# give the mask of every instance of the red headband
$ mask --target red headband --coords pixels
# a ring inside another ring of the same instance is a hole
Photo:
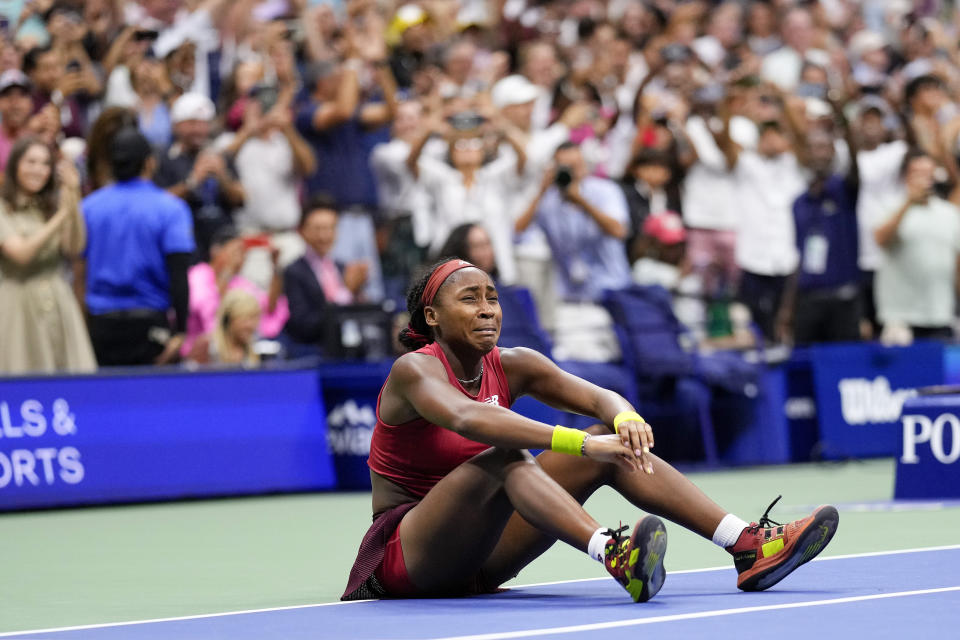
[[[458,270],[476,266],[463,260],[453,259],[442,264],[434,270],[427,282],[421,300],[424,306],[429,306],[433,304],[436,294],[442,285],[450,275]]]

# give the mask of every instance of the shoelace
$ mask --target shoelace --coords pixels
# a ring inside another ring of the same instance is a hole
[[[771,526],[783,526],[782,524],[773,520],[768,517],[770,511],[783,496],[779,495],[767,508],[760,518],[758,523],[752,524],[747,528],[751,533],[755,533],[762,528],[766,528]]]
[[[623,538],[622,533],[627,530],[630,526],[621,524],[620,528],[615,529],[609,528],[604,532],[604,535],[609,535],[615,541],[616,547],[618,550]]]

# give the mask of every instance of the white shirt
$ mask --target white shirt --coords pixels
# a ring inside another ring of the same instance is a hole
[[[421,247],[428,247],[432,240],[430,199],[422,184],[417,181],[410,171],[407,162],[411,148],[410,144],[400,139],[394,139],[389,142],[376,145],[371,152],[370,163],[378,191],[378,200],[389,215],[411,214],[415,244]],[[446,142],[438,138],[432,138],[424,144],[421,155],[441,161],[448,149]]]
[[[761,75],[763,79],[776,84],[786,91],[791,91],[796,87],[799,81],[803,64],[805,59],[819,60],[824,58],[829,60],[828,54],[818,49],[808,50],[804,56],[787,45],[772,52],[763,59],[761,69]]]
[[[744,270],[758,275],[779,276],[791,274],[798,264],[798,254],[795,244],[795,227],[792,210],[793,201],[806,189],[802,171],[794,154],[789,151],[773,158],[766,158],[753,151],[741,151],[735,170],[736,182],[735,200],[739,211],[736,257],[738,265]]]
[[[698,161],[690,168],[685,178],[682,196],[682,207],[684,222],[689,228],[715,230],[732,230],[737,227],[738,209],[736,198],[736,177],[727,169],[726,160],[704,120],[699,116],[691,116],[686,123],[686,133],[697,154]],[[737,115],[730,121],[731,139],[745,149],[756,145],[757,130],[752,121]]]
[[[250,137],[237,152],[235,163],[239,179],[245,191],[244,205],[237,213],[237,225],[242,228],[276,231],[291,230],[298,226],[301,212],[298,196],[298,177],[295,171],[293,151],[288,140],[280,131],[272,131],[265,137]]]
[[[419,182],[430,198],[430,248],[434,251],[439,250],[453,229],[463,223],[476,223],[482,225],[490,236],[501,281],[507,284],[514,283],[516,276],[516,268],[513,250],[513,220],[508,209],[509,198],[505,188],[512,183],[511,174],[516,175],[516,157],[501,156],[483,166],[476,172],[473,185],[467,190],[461,173],[449,164],[421,155],[418,164]]]
[[[535,131],[546,129],[549,125],[552,118],[552,113],[553,93],[542,87],[538,87],[539,94],[534,103],[534,107],[531,116],[531,129]]]
[[[924,205],[914,205],[909,208],[900,223],[894,243],[882,251],[875,279],[876,298],[879,318],[882,323],[901,323],[921,327],[935,327],[952,326],[954,319],[955,297],[954,287],[957,256],[960,252],[960,210],[949,202],[933,197]]]
[[[899,178],[900,167],[908,147],[904,141],[897,140],[892,142],[879,145],[876,149],[858,152],[857,156],[860,178],[857,211],[859,230],[859,266],[866,271],[875,271],[882,259],[881,250],[876,243],[873,233],[877,226],[885,222],[900,205],[905,197],[903,185]]]

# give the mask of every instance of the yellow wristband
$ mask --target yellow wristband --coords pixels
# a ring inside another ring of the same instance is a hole
[[[583,444],[587,437],[587,433],[579,430],[563,427],[558,425],[554,428],[551,445],[551,450],[557,452],[572,455],[583,456]]]
[[[619,426],[621,422],[632,420],[643,422],[645,422],[643,418],[639,414],[634,411],[623,411],[615,416],[613,423],[616,433],[619,433]]]

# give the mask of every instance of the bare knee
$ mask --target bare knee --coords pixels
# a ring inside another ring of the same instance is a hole
[[[477,455],[466,463],[481,471],[489,476],[498,480],[499,484],[503,484],[508,476],[516,472],[526,473],[542,471],[535,457],[528,450],[507,449],[494,447]]]

